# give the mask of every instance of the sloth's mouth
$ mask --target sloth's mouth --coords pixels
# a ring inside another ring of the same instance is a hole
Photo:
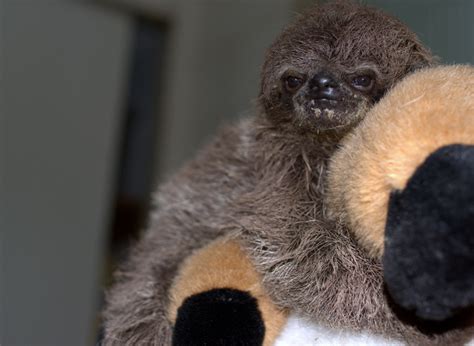
[[[309,101],[309,103],[310,107],[315,108],[321,108],[317,106],[332,106],[332,107],[336,106],[339,102],[339,100],[326,98],[314,98]]]
[[[345,119],[341,119],[341,114],[344,112],[340,108],[340,101],[327,98],[316,98],[308,101],[305,108],[307,114],[313,121],[317,121],[320,125],[326,125],[322,127],[330,127],[339,125]]]
[[[322,97],[309,97],[306,95],[301,95],[294,100],[294,105],[297,116],[293,119],[299,128],[303,128],[312,132],[317,132],[331,130],[345,131],[353,125],[362,116],[359,112],[358,104],[354,100],[343,97],[332,98],[324,96]]]

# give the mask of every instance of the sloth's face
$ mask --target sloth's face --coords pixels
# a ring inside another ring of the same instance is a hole
[[[308,131],[342,130],[350,128],[359,122],[370,107],[383,95],[385,88],[375,67],[371,68],[366,65],[348,71],[342,68],[335,69],[328,66],[306,69],[293,66],[285,67],[280,71],[277,85],[271,97],[274,97],[273,104],[278,104],[281,112],[286,115],[287,120],[303,131]]]
[[[376,10],[358,5],[352,2],[336,2],[321,6],[317,6],[302,16],[285,30],[270,47],[267,52],[262,70],[260,97],[260,104],[264,107],[265,115],[276,125],[283,125],[285,129],[293,128],[303,132],[316,133],[325,131],[343,133],[350,129],[362,119],[370,107],[383,95],[385,91],[410,72],[432,64],[433,59],[430,53],[418,40],[415,34],[399,21]]]

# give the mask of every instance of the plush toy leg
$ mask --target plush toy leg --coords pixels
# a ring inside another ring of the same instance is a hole
[[[260,277],[236,241],[221,239],[200,250],[188,258],[183,265],[170,293],[170,318],[174,325],[173,345],[187,345],[272,345],[282,329],[287,319],[287,313],[274,305],[263,289]]]
[[[428,157],[424,164],[417,169],[404,190],[391,194],[385,238],[385,249],[383,260],[385,278],[389,292],[397,304],[409,310],[413,310],[418,317],[429,320],[443,321],[453,317],[464,309],[474,305],[474,146],[462,145],[449,145],[438,150]]]

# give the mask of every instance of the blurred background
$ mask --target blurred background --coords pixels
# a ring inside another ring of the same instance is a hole
[[[259,71],[265,49],[288,21],[312,2],[305,0],[42,0],[0,0],[0,106],[0,156],[0,345],[93,345],[96,338],[104,289],[110,282],[110,273],[145,226],[151,191],[199,149],[221,124],[251,112],[258,89]],[[406,22],[445,63],[474,63],[474,2],[469,0],[374,0],[365,2],[384,8]]]

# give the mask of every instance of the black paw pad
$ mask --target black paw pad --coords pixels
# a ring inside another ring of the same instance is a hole
[[[390,200],[385,237],[385,247],[383,261],[385,279],[388,290],[394,301],[403,308],[414,312],[419,318],[435,321],[442,321],[453,317],[474,304],[474,146],[450,145],[436,151],[418,168],[403,191],[393,193]]]
[[[257,302],[249,293],[233,289],[215,289],[188,297],[179,309],[173,333],[173,346],[202,345],[262,345],[265,332],[265,328]]]

